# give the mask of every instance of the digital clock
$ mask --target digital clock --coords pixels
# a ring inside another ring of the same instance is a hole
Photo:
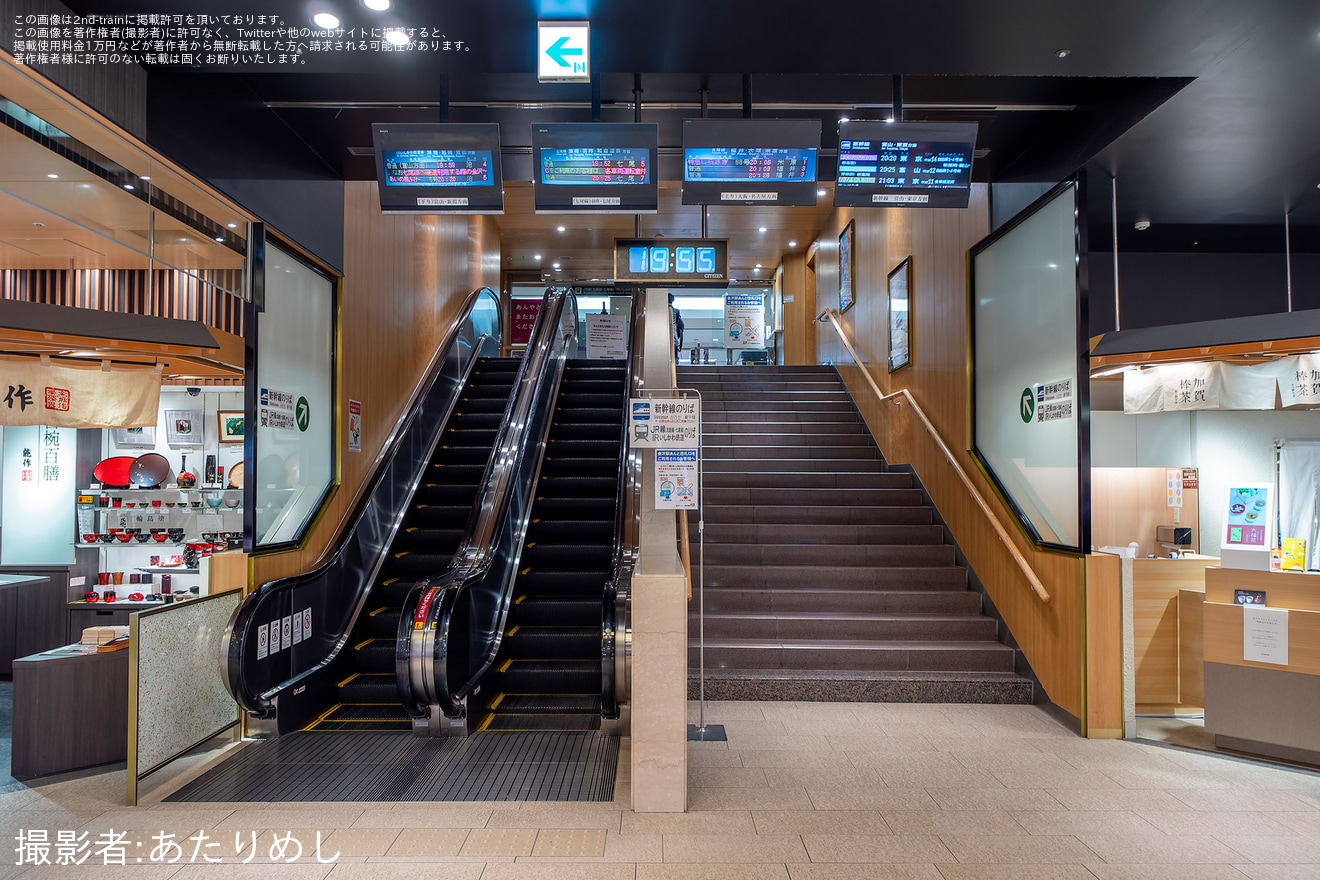
[[[728,242],[722,239],[618,239],[615,245],[615,280],[640,282],[672,286],[722,286],[728,282]]]

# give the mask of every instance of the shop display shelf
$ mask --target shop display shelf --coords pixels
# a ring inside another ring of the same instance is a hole
[[[149,573],[168,574],[199,574],[200,568],[187,568],[176,566],[146,566],[134,568],[136,571]]]

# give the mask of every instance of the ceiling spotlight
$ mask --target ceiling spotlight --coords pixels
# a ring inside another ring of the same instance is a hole
[[[362,0],[364,6],[369,9],[375,11],[385,11],[389,9],[391,5],[390,0]]]
[[[217,242],[222,243],[224,242],[224,238],[222,236],[218,236],[213,239]]]
[[[561,225],[557,227],[557,231],[561,233],[565,232],[566,231],[566,227],[562,225]]]
[[[147,175],[141,175],[140,174],[139,179],[145,181],[150,181],[151,177]]]
[[[561,264],[558,262],[554,262],[553,264],[552,262],[552,267],[557,270],[561,269]]]
[[[790,240],[788,243],[789,248],[797,246],[797,242],[795,240]]]
[[[237,228],[237,223],[232,222],[227,224],[228,228],[233,229]]]
[[[404,46],[411,43],[411,38],[401,29],[393,29],[386,31],[385,37],[388,42],[396,46]]]
[[[842,123],[846,123],[850,121],[850,118],[846,116],[843,116],[839,118],[839,122]]]
[[[46,176],[51,179],[58,179],[59,175],[55,173],[48,173]]]
[[[1071,50],[1065,48],[1055,51],[1055,56],[1060,59],[1066,58],[1071,54]]]
[[[763,227],[759,227],[758,231],[761,233],[765,233],[767,231],[767,227],[761,226]]]
[[[1143,219],[1135,222],[1134,228],[1139,231],[1147,231],[1151,226],[1151,221]]]
[[[822,188],[817,190],[817,197],[823,197],[827,194],[826,190]]]
[[[538,253],[533,255],[533,259],[538,260],[538,261],[542,259],[542,255]]]
[[[124,185],[123,183],[123,188],[130,191],[135,189],[133,188],[136,188],[131,184],[129,184],[125,183]]]
[[[756,265],[755,263],[755,268],[758,269],[758,270],[762,268],[762,264],[761,263],[757,263]]]
[[[888,116],[884,121],[887,123],[893,123],[896,119],[892,116]]]
[[[340,23],[339,19],[334,15],[328,12],[321,12],[314,14],[313,19],[314,24],[319,28],[326,30],[333,30],[338,28]]]

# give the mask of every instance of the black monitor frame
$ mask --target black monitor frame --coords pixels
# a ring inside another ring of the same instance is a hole
[[[833,204],[837,207],[906,207],[929,208],[967,208],[971,187],[971,171],[969,167],[966,187],[946,188],[932,188],[924,186],[895,186],[876,184],[842,184],[836,179]],[[936,142],[966,144],[969,163],[973,161],[978,127],[976,122],[888,122],[876,120],[851,120],[840,124],[839,169],[844,159],[842,142],[856,140],[896,140],[914,142]]]
[[[686,205],[815,206],[817,199],[822,124],[819,119],[685,119],[683,125],[683,142],[684,158],[682,203]],[[690,182],[686,180],[686,157],[688,149],[759,148],[809,149],[816,152],[816,176],[811,181],[793,182],[762,180],[741,182]]]
[[[532,137],[532,169],[535,213],[622,213],[627,214],[654,213],[658,212],[658,125],[654,123],[533,123],[531,127]],[[542,150],[580,147],[610,147],[644,149],[648,150],[649,174],[645,184],[546,184],[542,182]]]
[[[494,123],[376,123],[372,127],[378,187],[382,214],[503,214],[504,207],[499,125]],[[491,181],[485,185],[441,186],[387,186],[384,155],[387,150],[487,150],[492,154]]]

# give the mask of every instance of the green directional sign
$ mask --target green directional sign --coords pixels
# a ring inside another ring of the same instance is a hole
[[[1031,387],[1027,387],[1023,391],[1020,398],[1020,415],[1024,423],[1030,423],[1034,417],[1036,403],[1034,391]]]
[[[310,421],[310,408],[306,397],[299,397],[296,403],[295,410],[295,417],[296,423],[300,432],[307,432]]]

